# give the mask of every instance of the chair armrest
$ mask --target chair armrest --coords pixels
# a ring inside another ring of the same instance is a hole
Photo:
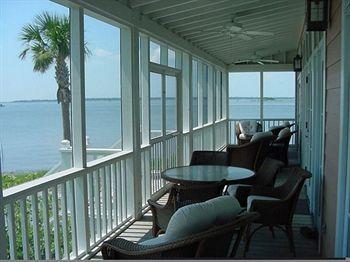
[[[244,207],[247,205],[247,199],[248,197],[251,193],[252,187],[250,186],[239,186],[236,191],[236,195],[235,195],[241,206]]]
[[[116,239],[109,240],[104,242],[101,247],[101,251],[102,253],[103,259],[117,259],[138,258],[144,258],[148,257],[146,255],[149,248],[148,246],[141,245],[125,239],[121,238],[114,238]]]

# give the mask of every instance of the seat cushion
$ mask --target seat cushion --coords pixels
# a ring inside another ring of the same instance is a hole
[[[283,124],[283,126],[288,127],[290,126],[290,122],[289,121],[285,121]]]
[[[251,187],[251,185],[243,184],[237,184],[233,185],[229,185],[227,189],[227,193],[231,196],[235,197],[236,195],[236,194],[238,187]]]
[[[277,139],[279,139],[287,137],[289,134],[290,136],[290,128],[286,127],[287,128],[283,128],[279,133]]]
[[[257,130],[257,122],[254,120],[248,120],[244,121],[240,121],[239,124],[239,125],[241,132],[241,133],[246,135],[251,136],[255,134]]]
[[[247,199],[247,211],[251,211],[250,210],[253,200],[271,200],[278,201],[279,199],[277,198],[265,196],[254,195],[250,195]]]
[[[274,136],[272,135],[274,134],[270,131],[265,131],[267,132],[259,132],[254,134],[251,140],[251,142],[257,141],[263,139],[270,137]]]
[[[177,210],[170,219],[166,232],[162,235],[154,239],[147,240],[140,243],[142,245],[158,245],[174,241],[191,235],[205,231],[217,224],[223,224],[234,219],[242,209],[237,199],[230,196],[222,196],[200,203],[193,204],[185,206]]]

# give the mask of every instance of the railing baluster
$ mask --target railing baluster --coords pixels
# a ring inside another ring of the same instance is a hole
[[[116,164],[113,164],[112,167],[111,174],[112,180],[111,185],[112,183],[113,201],[113,212],[114,216],[113,223],[113,227],[117,227],[118,225],[118,213],[117,196],[117,185],[118,187],[117,180],[117,175]]]
[[[108,232],[113,228],[112,213],[112,204],[111,200],[112,196],[111,185],[111,167],[109,164],[106,168],[106,185],[107,207],[107,213],[108,229],[107,233]]]
[[[16,260],[17,258],[17,251],[16,232],[16,225],[15,216],[14,203],[11,203],[7,205],[7,216],[8,234],[9,238],[10,254],[10,259],[12,260]]]
[[[101,183],[102,204],[102,225],[103,231],[102,229],[103,234],[106,234],[108,232],[107,229],[107,216],[106,195],[106,174],[105,169],[104,167],[100,169]]]
[[[93,177],[93,173],[89,173],[88,176],[88,185],[89,203],[89,210],[90,216],[89,214],[90,226],[90,242],[96,243],[95,221],[94,200],[94,188]]]
[[[28,238],[28,230],[27,217],[26,202],[26,198],[19,200],[20,206],[20,212],[21,228],[22,240],[23,258],[24,260],[28,260],[29,258]]]
[[[34,256],[35,260],[40,260],[40,247],[39,228],[39,224],[38,205],[38,200],[36,192],[35,194],[31,195],[31,204],[32,212],[31,210],[32,215],[33,231],[33,238]]]
[[[117,199],[118,217],[118,224],[120,224],[123,218],[122,219],[123,214],[122,205],[123,201],[122,196],[122,185],[121,162],[120,160],[117,164],[117,184],[118,188],[117,193]]]
[[[75,258],[78,256],[77,237],[76,217],[76,209],[74,193],[75,195],[75,189],[74,180],[71,180],[68,182],[69,186],[69,191],[70,195],[68,198],[70,201],[70,209],[71,217],[70,215],[71,220],[72,242],[72,250],[73,258]]]
[[[127,209],[128,211],[127,202],[128,204],[127,197],[127,182],[126,175],[127,177],[126,170],[126,160],[123,160],[121,161],[122,165],[122,179],[123,179],[122,183],[123,189],[122,193],[123,197],[122,196],[123,202],[123,220],[127,218],[128,214]]]
[[[53,214],[54,232],[54,237],[55,255],[55,260],[59,260],[60,258],[60,245],[59,230],[59,226],[58,207],[58,199],[57,188],[55,185],[52,189],[52,203],[53,211],[52,209]]]
[[[44,189],[42,193],[43,201],[43,209],[42,207],[43,213],[43,229],[44,233],[45,251],[45,259],[50,261],[51,257],[50,238],[50,234],[49,215],[48,197],[48,193],[47,189]]]
[[[100,205],[101,207],[100,194],[100,170],[98,170],[93,172],[94,174],[94,186],[95,202],[95,206],[97,221],[97,232],[98,236],[97,239],[99,239],[102,237],[102,233],[101,214],[101,210]]]
[[[65,182],[61,184],[61,201],[62,209],[61,207],[62,213],[62,225],[63,245],[63,259],[65,260],[69,260],[70,254],[69,255],[68,236],[68,223],[67,208],[68,210],[67,201],[67,197],[66,182]]]

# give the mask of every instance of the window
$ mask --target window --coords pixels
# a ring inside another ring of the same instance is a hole
[[[229,73],[229,113],[230,118],[235,119],[260,119],[260,72],[245,72],[243,73]]]
[[[150,75],[150,104],[151,110],[150,108],[151,130],[151,138],[162,136],[163,117],[162,110],[163,112],[162,99],[162,75],[160,74],[151,72]]]
[[[176,131],[177,129],[177,111],[176,113],[177,107],[177,99],[176,92],[177,90],[176,85],[177,87],[176,81],[176,77],[166,75],[165,78],[166,79],[165,84],[166,85],[165,89],[166,117],[166,134],[172,133]]]
[[[176,55],[174,50],[170,49],[168,49],[168,66],[171,67],[175,68],[176,64]]]
[[[215,72],[216,79],[215,77],[216,95],[216,121],[221,120],[222,114],[222,85],[221,72],[219,71],[215,71],[216,73]]]
[[[70,114],[71,110],[69,77],[70,73],[69,33],[69,8],[46,0],[40,1],[29,0],[25,1],[0,1],[2,28],[0,32],[1,46],[3,51],[1,55],[0,122],[0,142],[3,179],[3,189],[69,168],[72,164],[72,145],[71,119]],[[50,38],[49,31],[37,31],[32,29],[44,27],[48,23],[51,18],[55,24],[61,43],[59,48],[56,44],[55,39]],[[64,104],[61,99],[57,102],[58,82],[55,77],[59,69],[59,80],[63,82],[60,94],[68,98]],[[40,34],[48,49],[33,37],[35,33]],[[58,61],[56,54],[58,50],[64,55],[64,59]],[[41,19],[42,23],[39,23],[37,18]]]
[[[96,155],[88,148],[97,148],[122,149],[122,142],[121,103],[120,76],[120,28],[87,15],[84,16],[85,34],[85,41],[88,43],[89,51],[85,58],[85,90],[86,100],[85,104],[86,108],[86,133],[88,141],[87,148],[87,155],[89,161],[105,155],[103,154]]]
[[[264,97],[263,100],[263,117],[265,118],[282,119],[295,118],[295,72],[264,72],[263,77],[264,89],[263,93]]]
[[[193,128],[197,127],[198,125],[198,82],[198,62],[195,60],[193,60],[192,63],[192,124]]]
[[[208,83],[209,85],[208,81],[209,69],[207,65],[204,65],[204,75],[203,80],[204,80],[202,85],[203,89],[203,124],[207,124],[208,122]]]
[[[160,64],[161,60],[161,49],[160,45],[152,41],[150,41],[150,60],[151,62]]]

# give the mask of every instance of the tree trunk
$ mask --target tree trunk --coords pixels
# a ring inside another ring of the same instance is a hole
[[[63,135],[63,139],[66,140],[71,141],[70,120],[70,113],[71,93],[69,87],[69,74],[68,67],[65,61],[65,57],[60,57],[56,59],[56,68],[55,66],[56,71],[55,74],[56,82],[58,83],[57,98],[58,103],[61,103],[62,119]]]

